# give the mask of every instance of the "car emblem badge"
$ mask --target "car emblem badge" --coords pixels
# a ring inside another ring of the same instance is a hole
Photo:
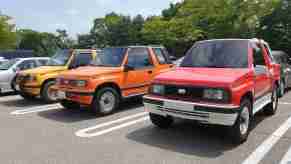
[[[178,93],[180,94],[184,94],[182,95],[186,94],[186,89],[178,89]]]

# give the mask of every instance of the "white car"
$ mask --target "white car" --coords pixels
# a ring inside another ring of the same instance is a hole
[[[8,60],[2,57],[0,57],[0,65],[3,63],[8,61]]]
[[[42,57],[36,57],[34,58],[20,58],[12,59],[8,61],[6,61],[1,64],[0,65],[0,93],[1,93],[14,90],[15,91],[17,90],[15,82],[17,73],[20,71],[35,68],[41,66],[46,65],[49,59],[50,58]]]

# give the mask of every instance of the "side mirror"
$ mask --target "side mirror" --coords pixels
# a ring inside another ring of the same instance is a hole
[[[124,72],[128,72],[134,70],[134,67],[128,65],[124,65]]]
[[[169,56],[170,60],[175,61],[173,60],[177,60],[178,59],[174,56]]]

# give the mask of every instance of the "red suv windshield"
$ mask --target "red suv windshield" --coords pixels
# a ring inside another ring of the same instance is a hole
[[[248,41],[246,40],[216,40],[212,41],[200,42],[196,44],[187,52],[186,56],[182,62],[180,66],[183,67],[195,67],[218,68],[247,68],[248,64]]]

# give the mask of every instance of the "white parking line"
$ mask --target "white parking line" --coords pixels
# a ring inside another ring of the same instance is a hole
[[[21,99],[22,98],[18,95],[13,95],[9,96],[6,96],[0,97],[0,102],[10,101],[13,100],[17,99]]]
[[[291,105],[291,103],[287,102],[279,102],[279,104],[284,105]]]
[[[244,164],[258,164],[271,149],[279,140],[287,131],[291,126],[291,117],[289,117],[287,121],[286,121],[273,133],[252,153],[243,163]]]
[[[284,156],[281,161],[280,164],[290,164],[291,162],[291,146],[288,151]]]
[[[145,115],[149,114],[147,112],[143,112],[141,113],[140,113],[129,116],[112,121],[104,123],[91,127],[79,130],[75,133],[75,135],[80,137],[87,138],[98,136],[108,133],[112,131],[126,127],[140,122],[148,120],[148,116]],[[113,124],[119,123],[124,121],[139,117],[143,117],[141,116],[146,116],[142,118],[128,122],[114,127],[100,131],[94,133],[90,133],[90,131],[96,130],[101,128],[104,127],[109,126]]]
[[[10,113],[12,115],[22,115],[32,113],[40,112],[45,111],[59,109],[63,107],[59,104],[52,104],[50,105],[45,105],[34,107],[29,108],[22,110],[17,110]]]

